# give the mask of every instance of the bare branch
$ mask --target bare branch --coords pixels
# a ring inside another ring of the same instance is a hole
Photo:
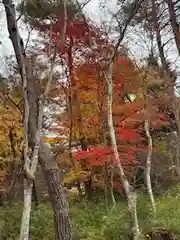
[[[34,28],[33,27],[29,30],[28,31],[28,37],[24,48],[26,52],[26,48],[27,49],[30,38],[31,32],[32,32]]]
[[[30,168],[32,175],[34,175],[36,171],[37,164],[41,138],[42,123],[43,115],[44,104],[47,98],[47,96],[49,92],[53,77],[53,71],[54,69],[57,52],[60,44],[64,44],[66,31],[67,27],[67,10],[66,1],[64,1],[64,23],[63,28],[61,33],[59,33],[59,37],[55,47],[54,53],[52,58],[50,70],[47,83],[45,87],[44,93],[40,96],[39,101],[39,107],[38,124],[36,135],[35,147],[34,148],[32,157],[31,168]],[[49,40],[52,41],[52,38]]]
[[[123,39],[128,26],[130,23],[132,19],[135,15],[139,9],[144,0],[135,0],[130,14],[124,25],[124,27],[121,31],[119,38],[114,49],[114,51],[109,61],[109,63],[115,59],[118,49]]]

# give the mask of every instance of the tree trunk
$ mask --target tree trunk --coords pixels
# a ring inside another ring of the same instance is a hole
[[[30,222],[31,206],[32,200],[32,191],[33,183],[28,181],[28,179],[24,179],[24,204],[23,208],[22,223],[24,224],[21,224],[20,240],[25,240],[25,239],[29,240],[29,236]]]
[[[108,68],[107,72],[108,73],[104,72],[104,76],[106,80],[108,88],[108,108],[107,106],[109,132],[110,136],[112,149],[114,154],[116,165],[119,170],[121,179],[126,195],[128,203],[129,210],[131,214],[133,223],[133,228],[134,240],[138,240],[140,235],[140,232],[138,222],[136,207],[136,194],[135,190],[129,183],[125,175],[123,168],[121,164],[121,160],[120,160],[117,146],[115,132],[113,124],[112,110],[113,98],[113,82],[112,78],[113,74],[113,62],[111,62]]]
[[[45,170],[45,175],[48,187],[48,189],[53,209],[54,213],[54,221],[56,225],[55,226],[56,240],[67,240],[72,239],[72,231],[71,222],[69,221],[69,217],[68,204],[66,199],[66,195],[63,187],[59,179],[59,170],[57,169],[52,169],[48,170]]]
[[[159,57],[160,55],[161,62],[165,71],[169,71],[169,68],[165,57],[164,50],[162,42],[161,35],[159,27],[158,19],[157,15],[156,4],[155,0],[151,0],[152,6],[152,16],[154,25],[154,29],[156,34],[156,39],[159,52]]]
[[[17,183],[18,177],[19,179],[19,175],[21,168],[20,170],[21,166],[18,164],[17,166],[16,162],[14,165],[13,163],[14,170],[12,170],[12,176],[11,181],[8,187],[6,194],[6,199],[10,205],[13,200],[15,195],[15,187]]]
[[[66,195],[64,191],[64,189],[61,182],[60,183],[59,171],[58,167],[51,150],[50,149],[46,143],[42,142],[41,141],[41,146],[39,154],[39,159],[40,163],[43,168],[43,170],[47,185],[50,198],[54,213],[54,223],[56,236],[56,240],[71,240],[72,238],[72,230],[70,218],[69,214],[68,203]]]
[[[87,200],[92,200],[92,193],[93,195],[92,186],[92,181],[91,176],[89,180],[85,182],[85,194],[87,198]]]
[[[110,177],[108,174],[108,164],[106,161],[104,166],[105,172],[104,170],[105,177],[104,175],[105,181],[105,185],[106,191],[109,189],[110,194],[112,202],[112,210],[115,209],[116,205],[116,201],[114,195],[113,182],[114,184],[114,164],[113,162],[111,166],[110,167]],[[104,140],[104,145],[110,147],[111,147],[110,143],[107,143],[107,139],[106,134],[105,135],[106,129],[104,125],[102,129],[103,130],[104,130],[103,138]],[[108,156],[108,161],[110,164],[111,160],[111,156]]]
[[[152,7],[154,26],[155,24],[156,37],[158,48],[161,63],[165,72],[165,78],[167,82],[167,89],[166,91],[169,97],[169,101],[171,104],[171,108],[175,118],[177,128],[178,138],[180,141],[180,105],[179,101],[175,95],[174,88],[174,87],[176,80],[176,76],[173,76],[167,62],[167,60],[165,56],[163,47],[161,37],[158,20],[155,2],[155,0],[151,0],[152,2]],[[168,5],[169,13],[171,20],[171,26],[172,26],[175,38],[176,45],[179,53],[180,55],[180,29],[176,22],[176,15],[175,13],[173,4],[171,0],[167,0]],[[177,161],[177,165],[179,169],[179,164]],[[177,148],[177,155],[179,150]]]
[[[176,46],[179,54],[180,56],[180,27],[177,21],[176,13],[175,11],[175,7],[174,9],[175,2],[174,2],[171,0],[167,0],[168,7],[169,13],[170,18],[171,26],[173,30]]]
[[[54,212],[54,223],[56,231],[56,240],[71,240],[72,238],[71,224],[69,215],[68,210],[68,203],[66,197],[59,179],[59,174],[58,167],[52,152],[48,145],[42,142],[41,141],[39,153],[39,157],[40,163],[44,171],[44,173],[47,183],[50,197]],[[26,74],[28,86],[27,87],[28,91],[29,111],[29,120],[28,124],[30,145],[34,146],[36,142],[37,123],[38,115],[38,97],[36,94],[35,81],[35,77],[32,70],[30,71],[28,60],[25,54],[23,45],[23,41],[21,37],[17,28],[14,4],[13,6],[12,0],[3,0],[7,18],[7,23],[8,29],[13,46],[20,74],[22,75],[22,66],[25,61],[26,67]],[[29,189],[26,196],[27,198],[27,203],[30,207],[30,203],[31,199],[30,196],[32,191],[28,184]],[[26,210],[27,216],[29,213],[29,206]],[[24,62],[22,62],[22,54],[23,56]],[[27,224],[25,227],[27,228]]]
[[[148,141],[148,147],[149,149],[146,162],[146,183],[148,192],[151,202],[154,215],[156,216],[156,205],[152,189],[151,178],[151,166],[152,150],[152,138],[149,131],[149,125],[148,112],[147,114],[148,109],[146,106],[145,112],[146,110],[145,123],[145,130]],[[147,96],[146,97],[147,99]]]
[[[33,181],[33,185],[32,194],[32,201],[34,201],[36,207],[38,207],[39,203],[37,193],[35,181]]]
[[[110,175],[110,182],[109,189],[112,202],[113,206],[112,208],[113,210],[116,206],[116,202],[114,194],[114,190],[113,186],[114,180],[114,168],[115,167],[111,166]]]
[[[104,190],[105,204],[106,208],[108,208],[108,194],[107,196],[108,192],[108,169],[107,164],[105,161],[104,168]]]
[[[71,38],[71,43],[68,50],[68,56],[69,76],[67,76],[68,80],[68,90],[69,88],[68,96],[68,100],[67,104],[68,106],[69,124],[69,157],[71,161],[71,163],[74,169],[77,169],[77,163],[74,159],[72,153],[72,147],[73,125],[73,105],[72,96],[73,98],[72,91],[72,81],[71,79],[73,72],[72,73],[73,67],[72,54],[72,50],[73,42]],[[81,184],[80,180],[77,180],[77,188],[79,193],[79,197],[81,198],[83,194],[82,193]]]

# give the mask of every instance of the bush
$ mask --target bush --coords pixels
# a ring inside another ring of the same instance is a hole
[[[129,240],[131,233],[131,220],[127,208],[127,202],[118,199],[116,208],[113,212],[112,210],[107,211],[102,197],[94,202],[89,202],[71,203],[71,208],[70,209],[73,227],[73,240],[110,240],[108,239],[117,240]],[[179,206],[180,198],[180,187],[178,186],[170,191],[168,195],[158,199],[156,199],[157,207],[157,217],[155,221],[152,213],[149,198],[143,195],[139,195],[137,202],[138,215],[140,226],[144,233],[150,231],[154,227],[164,227],[175,233],[180,239],[180,233],[179,229],[180,223],[180,204]],[[51,206],[47,204],[41,204],[36,211],[35,208],[32,213],[31,227],[32,239],[35,240],[51,240],[55,239]],[[21,209],[22,203],[18,203],[10,207],[5,207],[0,210],[0,240],[13,240],[18,238],[19,234],[22,208]]]
[[[22,207],[22,203],[18,203],[10,207],[9,206],[5,207],[0,210],[0,239],[3,240],[13,240],[18,238],[20,230],[21,218],[22,210],[21,205]],[[33,210],[32,214],[31,225],[31,230],[30,230],[33,236],[33,240],[37,240],[41,239],[45,240],[54,239],[53,222],[52,217],[52,213],[49,205],[40,205],[37,210]]]
[[[5,240],[12,240],[16,239],[19,233],[20,229],[20,224],[22,208],[21,209],[22,204],[15,204],[15,205],[8,207],[10,206],[7,206],[3,208],[1,206],[0,213],[0,239]]]

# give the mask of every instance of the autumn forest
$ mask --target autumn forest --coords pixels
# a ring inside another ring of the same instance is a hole
[[[145,239],[158,240],[167,240],[180,239],[180,100],[179,96],[180,33],[180,0],[120,0],[114,1],[97,0],[24,0],[20,1],[2,0],[0,4],[0,18],[3,28],[0,32],[0,55],[4,66],[0,67],[0,240],[110,240],[141,240]],[[9,41],[8,49],[4,45]],[[26,37],[21,30],[23,26]],[[7,30],[7,36],[3,35]]]

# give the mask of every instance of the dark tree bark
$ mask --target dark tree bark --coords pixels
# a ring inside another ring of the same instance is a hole
[[[54,221],[56,236],[56,240],[72,240],[72,235],[71,224],[66,196],[59,178],[59,170],[52,152],[48,145],[43,142],[41,142],[39,154],[39,160],[43,170],[47,184],[50,197],[53,208],[54,214]],[[28,63],[29,61],[25,54],[23,42],[18,30],[15,15],[15,10],[14,5],[11,0],[2,0],[5,8],[7,20],[7,24],[10,37],[14,50],[21,77],[23,73],[22,68],[23,64],[25,64],[26,70],[26,76],[28,85],[27,87],[28,91],[29,113],[29,142],[31,146],[35,145],[37,126],[38,108],[37,101],[38,97],[36,93],[35,86],[35,78],[33,75],[32,66]]]
[[[37,193],[35,181],[33,181],[32,195],[32,201],[34,201],[36,207],[38,207],[39,203]]]
[[[167,0],[168,7],[170,19],[171,25],[174,35],[176,46],[179,54],[180,56],[180,25],[178,24],[175,10],[174,5],[175,7],[175,2],[174,2],[171,0]]]
[[[55,214],[54,215],[54,222],[59,225],[55,229],[56,235],[56,239],[66,240],[72,238],[71,231],[71,224],[69,220],[69,213],[66,199],[64,191],[64,189],[62,186],[59,181],[59,171],[56,169],[51,169],[45,174],[48,186],[49,193],[53,208]],[[57,198],[58,196],[64,196],[58,199]],[[59,182],[59,185],[57,185],[57,182]]]
[[[157,12],[156,8],[157,8],[156,4],[156,0],[151,0],[152,6],[152,16],[154,25],[154,29],[156,34],[156,39],[158,47],[160,59],[161,59],[161,62],[165,71],[169,71],[169,68],[165,57],[163,44],[162,43],[161,35],[158,21]]]

